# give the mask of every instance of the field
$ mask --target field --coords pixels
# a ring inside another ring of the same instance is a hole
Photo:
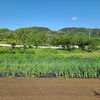
[[[96,78],[100,77],[100,58],[82,58],[79,56],[73,56],[66,58],[67,57],[58,56],[60,57],[54,56],[43,56],[26,55],[21,55],[17,54],[17,55],[8,54],[6,55],[1,55],[0,60],[0,76],[5,77],[3,76],[16,77],[34,77],[32,78],[39,77],[55,77],[59,78],[61,77],[65,78],[70,77],[77,77],[92,78]]]
[[[75,77],[88,78],[99,78],[100,76],[100,53],[98,52],[91,52],[91,53],[83,51],[77,52],[78,51],[71,52],[64,50],[46,49],[23,49],[23,48],[19,50],[19,49],[8,49],[3,48],[4,50],[4,52],[1,48],[0,61],[0,76],[19,77],[34,77],[32,78],[39,77],[51,77],[55,78],[54,77],[58,78],[63,77],[63,78],[72,77],[77,78]]]
[[[0,49],[0,94],[0,100],[51,100],[85,100],[83,99],[90,100],[99,100],[100,98],[100,52],[97,52],[75,51],[58,50],[52,49],[19,49],[21,50],[15,49],[16,50],[1,48],[3,49]]]
[[[10,78],[12,79],[6,78],[0,78],[0,100],[100,100],[100,79],[84,79],[78,78],[80,79],[72,78],[67,78],[69,79],[61,78],[60,79],[54,78],[34,78],[36,79],[30,78]]]

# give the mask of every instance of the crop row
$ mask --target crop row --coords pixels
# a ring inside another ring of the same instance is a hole
[[[0,76],[4,76],[23,77],[55,77],[83,77],[87,78],[94,77],[100,77],[100,58],[96,59],[97,58],[84,59],[86,58],[76,58],[72,57],[68,58],[62,57],[61,58],[49,56],[40,56],[28,55],[24,55],[18,54],[20,55],[14,54],[16,55],[10,54],[1,54],[0,57]]]

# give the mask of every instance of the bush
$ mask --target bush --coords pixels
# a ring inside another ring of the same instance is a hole
[[[33,49],[29,49],[19,48],[15,48],[15,49],[7,47],[0,47],[0,54],[18,54],[16,53],[25,54],[35,54],[35,51]]]
[[[32,49],[27,49],[21,48],[20,50],[19,48],[19,53],[24,54],[35,54],[35,51]]]
[[[28,54],[35,54],[35,51],[32,49],[27,49],[25,53]]]
[[[8,47],[0,47],[0,54],[6,54],[11,52],[10,48]]]

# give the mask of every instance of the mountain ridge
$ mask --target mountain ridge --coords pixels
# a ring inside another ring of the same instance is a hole
[[[27,33],[33,32],[36,33],[40,33],[53,34],[64,34],[73,33],[71,34],[77,33],[81,34],[82,33],[86,34],[88,37],[89,34],[94,37],[100,37],[100,29],[98,28],[92,28],[78,27],[66,27],[61,29],[57,31],[54,31],[48,28],[49,27],[45,27],[31,26],[33,27],[29,27],[23,28],[25,27],[17,29],[13,31],[7,28],[0,28],[0,33],[6,32],[9,31],[15,32],[21,29],[25,30],[26,32],[27,30]]]

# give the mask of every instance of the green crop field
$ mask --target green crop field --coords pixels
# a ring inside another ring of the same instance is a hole
[[[25,53],[21,54],[22,53],[9,54],[11,53],[4,54],[0,54],[0,76],[19,77],[52,77],[56,77],[58,78],[63,77],[65,78],[70,77],[74,77],[91,78],[99,78],[100,76],[100,56],[95,57],[85,58],[86,57],[82,54],[86,54],[86,53],[80,53],[77,55],[75,55],[79,53],[74,53],[69,54],[68,51],[66,54],[66,51],[60,51],[48,49],[34,49],[34,54]],[[87,53],[89,55],[93,54],[91,53]]]

